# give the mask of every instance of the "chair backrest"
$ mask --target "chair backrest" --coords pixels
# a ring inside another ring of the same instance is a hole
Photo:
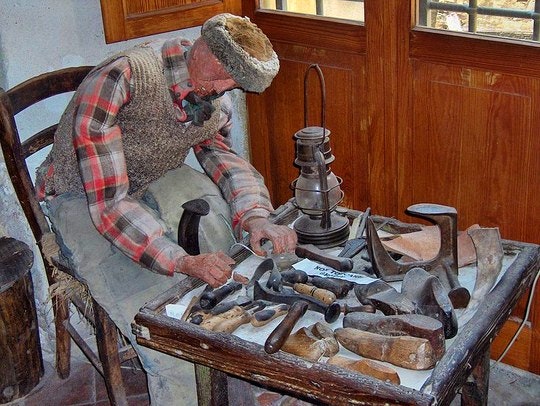
[[[7,169],[20,203],[37,242],[41,240],[42,236],[50,230],[48,223],[36,197],[34,185],[27,166],[27,159],[37,152],[53,143],[57,124],[47,127],[28,138],[22,143],[15,120],[16,115],[27,108],[50,97],[60,94],[75,91],[92,68],[90,65],[63,69],[43,74],[30,79],[6,91],[0,88],[0,141]]]

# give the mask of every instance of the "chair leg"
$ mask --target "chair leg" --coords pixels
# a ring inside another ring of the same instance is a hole
[[[115,325],[102,307],[93,299],[93,305],[96,330],[96,337],[99,356],[102,366],[104,378],[107,389],[108,395],[112,405],[127,405],[126,394],[120,367],[120,359],[118,349],[118,332]]]
[[[71,342],[71,337],[66,327],[66,323],[69,319],[69,301],[64,297],[60,295],[56,295],[53,301],[55,316],[56,348],[56,367],[58,376],[62,379],[68,378],[70,374]]]

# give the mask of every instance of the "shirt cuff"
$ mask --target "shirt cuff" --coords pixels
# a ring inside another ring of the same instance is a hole
[[[235,232],[239,231],[238,232],[240,236],[241,234],[244,229],[244,224],[250,219],[256,217],[268,218],[270,214],[270,211],[266,209],[262,208],[254,208],[245,213],[241,219],[238,226],[238,230],[235,230]]]
[[[155,239],[147,248],[140,259],[140,263],[156,273],[173,276],[175,271],[178,260],[182,257],[187,255],[186,251],[181,247],[168,238],[163,236]]]

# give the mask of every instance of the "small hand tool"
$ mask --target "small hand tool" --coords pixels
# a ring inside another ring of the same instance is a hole
[[[198,306],[198,301],[199,303],[200,296],[193,296],[189,303],[188,304],[181,318],[182,321],[186,321],[191,315],[193,313],[198,310],[200,310],[200,306]]]
[[[246,308],[254,303],[251,299],[246,296],[239,296],[236,300],[223,301],[217,304],[212,308],[208,312],[212,315],[218,315],[223,313],[227,311],[236,306],[240,306],[241,307]]]
[[[208,310],[214,307],[226,297],[232,293],[241,289],[243,285],[240,282],[232,281],[214,290],[208,292],[204,292],[201,296],[199,302],[201,309]]]
[[[300,294],[307,295],[319,300],[327,305],[334,303],[337,299],[335,294],[331,291],[314,286],[306,284],[300,283],[293,284],[293,289]]]
[[[249,323],[251,316],[246,310],[239,306],[235,306],[227,311],[218,315],[209,317],[204,320],[198,325],[208,330],[216,332],[231,333],[241,325]]]
[[[271,272],[266,284],[267,288],[271,289],[277,292],[281,292],[284,285],[292,287],[298,293],[314,297],[327,305],[329,305],[336,301],[336,295],[332,292],[328,290],[319,288],[315,286],[304,283],[293,283],[283,282],[281,273],[275,267]]]
[[[219,303],[211,309],[205,310],[200,307],[200,305],[193,307],[190,315],[186,318],[190,323],[200,325],[203,321],[215,316],[218,316],[230,310],[235,307],[248,308],[256,306],[259,306],[259,303],[255,303],[248,298],[243,296],[233,300]]]
[[[213,289],[210,285],[206,285],[202,293],[193,297],[188,304],[186,309],[181,319],[185,321],[191,318],[196,313],[198,313],[202,311],[202,309],[200,305],[200,299],[202,295],[213,290]]]
[[[290,307],[288,304],[282,304],[268,304],[265,308],[254,313],[251,319],[251,323],[254,327],[258,327],[263,326],[267,324],[271,321],[278,317],[287,313]]]
[[[254,286],[255,282],[259,280],[263,274],[264,275],[267,272],[272,270],[275,268],[275,264],[273,260],[274,259],[268,258],[264,260],[257,266],[257,267],[253,275],[246,286],[245,287],[246,291],[252,287]]]
[[[367,219],[370,216],[371,210],[368,206],[365,212],[361,215],[358,227],[355,233],[350,233],[349,238],[346,242],[342,251],[338,255],[338,257],[351,258],[360,253],[363,249],[367,247],[367,241],[365,236],[364,238],[364,233],[366,229]]]
[[[288,270],[281,272],[281,275],[283,282],[292,283],[292,284],[297,283],[305,283],[307,282],[309,278],[306,272],[305,272],[301,270],[297,270],[293,268],[293,269]]]
[[[265,350],[268,354],[272,354],[278,351],[283,345],[289,336],[292,330],[300,318],[304,315],[310,305],[302,300],[296,300],[291,306],[286,316],[270,334],[267,339],[264,346]]]
[[[247,284],[243,286],[241,294],[245,297],[250,298],[248,299],[253,299],[253,294],[252,289],[256,281],[257,281],[265,274],[269,271],[273,270],[275,267],[275,263],[272,258],[267,258],[260,263],[257,267],[252,276],[249,280]]]
[[[204,328],[211,331],[218,332],[231,333],[235,331],[238,327],[251,321],[253,314],[265,308],[266,304],[262,302],[252,302],[244,306],[236,305],[229,309],[219,314],[212,314],[212,312],[206,313],[203,318],[203,319],[199,325]]]
[[[350,291],[354,288],[355,283],[353,282],[342,279],[327,277],[314,276],[309,278],[309,283],[319,288],[323,289],[328,290],[334,293],[338,299],[342,299],[346,297]]]
[[[324,314],[325,322],[332,323],[339,317],[341,310],[339,303],[335,302],[329,305],[324,304],[324,303],[310,296],[299,294],[290,288],[284,287],[281,292],[276,292],[262,285],[261,283],[257,281],[254,287],[254,300],[267,300],[276,303],[285,303],[291,305],[297,301],[302,300],[308,303],[309,309]]]
[[[352,270],[353,266],[353,261],[349,258],[343,258],[328,254],[314,245],[312,244],[307,244],[303,245],[298,245],[295,252],[298,257],[305,258],[319,262],[341,272],[348,272]]]
[[[351,306],[345,303],[341,305],[341,309],[343,313],[343,314],[347,314],[356,312],[360,312],[375,313],[377,309],[376,309],[374,305],[369,304],[357,306]]]

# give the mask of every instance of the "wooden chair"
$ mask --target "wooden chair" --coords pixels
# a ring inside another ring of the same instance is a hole
[[[15,120],[16,115],[30,106],[55,95],[74,91],[92,68],[88,65],[54,71],[30,79],[7,91],[0,88],[0,140],[7,168],[20,203],[42,254],[50,286],[69,279],[77,281],[74,274],[60,254],[55,253],[51,255],[50,244],[56,244],[48,222],[35,195],[34,185],[29,173],[26,160],[32,155],[53,143],[57,123],[37,133],[22,143]],[[116,327],[102,307],[93,298],[89,298],[90,306],[87,306],[86,300],[77,294],[73,295],[58,294],[53,296],[53,303],[55,314],[56,344],[56,367],[58,375],[63,379],[70,375],[71,337],[89,360],[104,378],[110,400],[113,405],[127,405],[126,394],[120,368],[121,363],[135,357],[136,353],[131,346],[125,346]],[[70,303],[77,307],[89,320],[95,328],[98,354],[88,345],[70,322]],[[89,292],[83,285],[81,291]]]

